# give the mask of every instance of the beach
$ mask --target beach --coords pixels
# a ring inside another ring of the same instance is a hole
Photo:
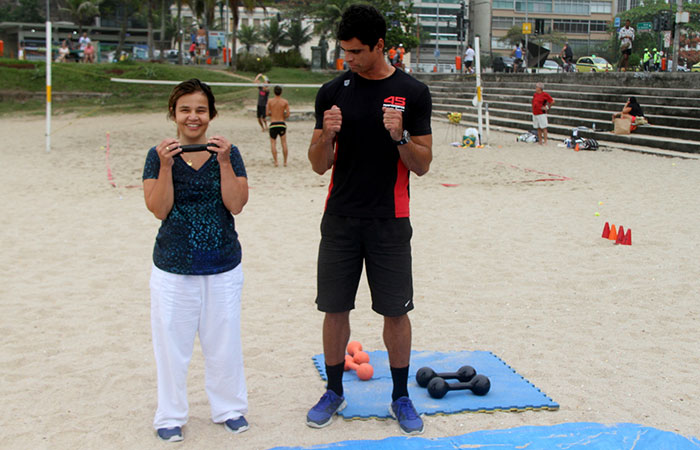
[[[494,353],[561,406],[557,411],[496,412],[425,416],[425,437],[453,436],[474,431],[571,422],[634,423],[700,438],[700,383],[700,281],[698,236],[700,161],[609,149],[576,152],[551,142],[544,146],[517,142],[513,134],[491,131],[487,147],[462,149],[449,144],[460,139],[464,127],[433,120],[433,162],[426,176],[411,176],[411,211],[414,282],[413,349],[440,351],[484,350]],[[147,150],[176,131],[163,112],[85,117],[70,115],[53,117],[50,153],[45,148],[43,116],[4,117],[0,123],[0,134],[7,140],[1,151],[2,183],[0,320],[2,336],[0,397],[5,401],[0,416],[3,448],[130,448],[163,448],[151,425],[156,405],[156,371],[151,340],[149,287],[152,247],[160,223],[145,207],[140,179]],[[330,177],[312,172],[306,154],[314,124],[309,120],[288,122],[289,167],[273,167],[268,137],[248,112],[223,111],[210,125],[210,134],[224,134],[240,149],[249,176],[250,200],[235,222],[243,249],[242,338],[250,408],[250,430],[236,436],[210,421],[201,350],[196,341],[188,379],[190,417],[181,448],[265,449],[277,446],[308,446],[353,439],[379,439],[401,435],[394,420],[337,420],[320,431],[305,426],[305,414],[323,393],[324,385],[310,358],[322,352],[321,327],[323,316],[314,305],[319,228]],[[381,317],[371,311],[368,287],[363,277],[351,317],[352,337],[369,350],[382,350]],[[601,236],[605,222],[632,230],[632,246],[615,245]]]

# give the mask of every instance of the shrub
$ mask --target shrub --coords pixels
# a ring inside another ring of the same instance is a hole
[[[240,53],[237,55],[236,64],[237,70],[249,72],[260,73],[268,72],[272,67],[272,60],[268,57],[262,57],[247,53]]]
[[[300,52],[294,49],[289,50],[284,52],[279,52],[272,55],[272,61],[276,67],[284,67],[297,68],[308,67],[308,64],[301,55]]]

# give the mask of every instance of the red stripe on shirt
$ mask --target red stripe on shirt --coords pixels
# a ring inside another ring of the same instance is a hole
[[[324,212],[327,208],[327,205],[330,197],[333,186],[334,174],[335,170],[338,151],[338,144],[337,137],[335,141],[334,156],[333,168],[332,170],[331,177],[329,185],[328,192],[326,200],[324,207]]]
[[[409,172],[399,157],[397,164],[397,176],[394,188],[395,218],[409,217],[409,193],[408,189],[409,179]]]

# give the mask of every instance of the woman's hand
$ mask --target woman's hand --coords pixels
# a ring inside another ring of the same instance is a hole
[[[171,167],[174,163],[173,157],[181,152],[179,141],[177,139],[169,138],[165,138],[161,143],[156,146],[156,150],[158,154],[160,161],[161,167]]]
[[[207,147],[212,151],[216,152],[217,156],[217,160],[220,165],[225,164],[230,164],[230,155],[231,143],[224,137],[219,135],[215,135],[208,139],[208,144],[213,144],[217,147]]]

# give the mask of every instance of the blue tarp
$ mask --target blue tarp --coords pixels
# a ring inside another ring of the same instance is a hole
[[[566,423],[552,426],[527,426],[502,430],[485,430],[452,437],[433,438],[411,437],[392,437],[381,440],[356,440],[306,447],[302,449],[384,450],[416,450],[420,449],[443,450],[468,449],[495,450],[550,450],[554,449],[583,450],[700,450],[700,441],[696,438],[689,438],[673,433],[639,425],[626,423],[607,425],[596,423]],[[300,449],[303,447],[277,447],[271,450]]]

